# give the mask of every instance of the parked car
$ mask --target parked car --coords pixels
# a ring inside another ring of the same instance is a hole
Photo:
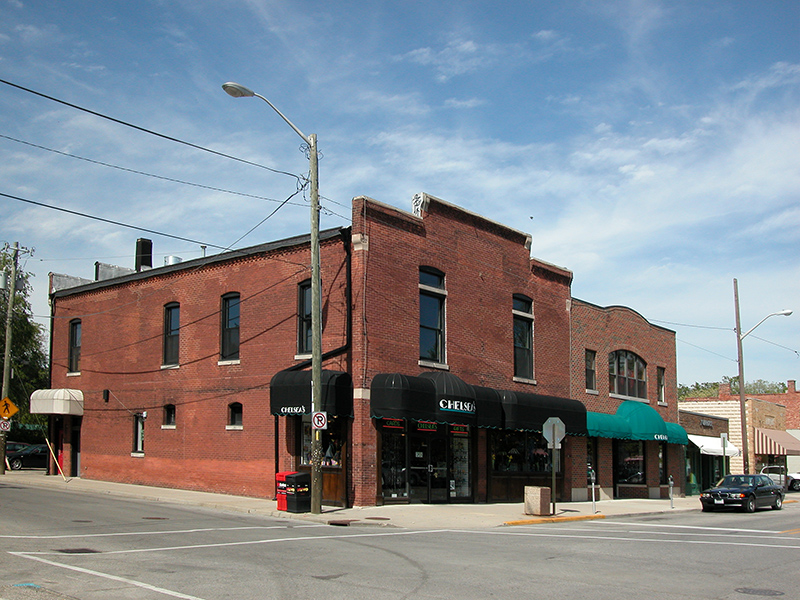
[[[751,513],[760,507],[770,507],[776,510],[781,510],[784,496],[782,487],[774,483],[768,476],[759,474],[757,475],[727,475],[720,480],[715,487],[706,490],[701,493],[700,499],[703,511],[712,511],[719,508],[734,506]]]
[[[12,470],[19,470],[24,467],[29,468],[40,468],[47,467],[49,454],[49,450],[45,444],[38,444],[34,445],[29,445],[22,449],[7,455],[7,459]]]
[[[800,491],[800,473],[795,472],[787,473],[787,469],[785,467],[778,465],[770,465],[762,468],[760,473],[768,476],[775,483],[779,485],[786,484],[786,489],[794,491]]]
[[[11,454],[9,453],[20,451],[31,444],[25,443],[27,442],[6,441],[6,455]]]

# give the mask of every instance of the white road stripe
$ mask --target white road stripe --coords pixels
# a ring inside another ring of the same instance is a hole
[[[9,553],[24,558],[37,561],[53,566],[114,581],[123,583],[183,600],[205,600],[198,597],[155,586],[138,581],[80,567],[59,563],[36,556],[32,556],[25,553],[12,552]]]

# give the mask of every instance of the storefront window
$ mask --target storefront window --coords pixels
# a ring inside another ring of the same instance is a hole
[[[322,467],[341,467],[343,440],[342,430],[343,426],[343,420],[329,415],[328,420],[328,429],[321,430],[321,435]],[[311,422],[311,414],[306,414],[302,416],[302,440],[301,465],[307,466],[311,464],[311,453],[313,432]]]
[[[660,443],[659,446],[658,458],[659,462],[659,476],[660,484],[664,485],[668,484],[668,479],[669,475],[667,465],[667,443]]]
[[[616,440],[615,449],[615,474],[617,483],[622,483],[641,484],[646,483],[645,471],[644,448],[644,442],[636,440]]]
[[[450,497],[471,497],[470,472],[470,446],[469,427],[459,426],[463,428],[463,432],[461,429],[451,432],[451,478],[452,484],[450,492]]]
[[[403,420],[396,420],[386,419],[383,425],[382,440],[381,478],[383,497],[388,498],[408,498],[407,479],[406,440]]]
[[[533,432],[511,431],[493,431],[490,436],[491,467],[494,472],[513,472],[538,473],[551,471],[550,452],[547,447],[547,442],[541,434]],[[555,452],[556,464],[556,472],[560,472],[560,452]]]

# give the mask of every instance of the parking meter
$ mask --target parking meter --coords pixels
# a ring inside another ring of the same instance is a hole
[[[671,508],[674,508],[673,492],[673,488],[674,484],[673,477],[671,474],[668,479],[669,485],[669,496],[670,500]]]

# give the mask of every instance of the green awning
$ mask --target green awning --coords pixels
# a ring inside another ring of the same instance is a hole
[[[686,431],[680,424],[669,422],[665,422],[668,434],[668,442],[676,444],[687,445],[688,443],[688,436]]]
[[[646,440],[667,441],[668,437],[665,423],[657,411],[650,406],[641,402],[623,401],[617,409],[616,415],[626,420],[630,424],[633,440]]]
[[[662,441],[684,445],[688,443],[688,437],[683,427],[676,423],[665,422],[656,410],[644,403],[631,401],[623,401],[614,415],[602,413],[587,412],[587,428],[589,436],[619,439],[628,439],[650,441]]]
[[[587,435],[591,437],[599,437],[619,439],[633,439],[630,424],[625,420],[616,415],[610,414],[587,411]]]

